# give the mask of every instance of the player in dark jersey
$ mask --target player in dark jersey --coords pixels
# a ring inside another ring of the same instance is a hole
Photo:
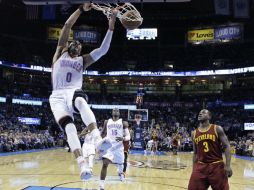
[[[177,155],[178,146],[178,142],[177,135],[174,135],[173,138],[172,143],[173,155]]]
[[[221,126],[210,124],[211,114],[208,110],[204,109],[199,112],[198,119],[200,123],[197,129],[193,131],[192,136],[194,153],[193,158],[193,169],[191,177],[189,181],[188,190],[207,190],[211,186],[213,190],[229,190],[228,177],[232,177],[232,170],[230,166],[231,158],[231,154],[230,145],[226,136]],[[226,163],[224,164],[222,156],[222,152],[225,148]]]

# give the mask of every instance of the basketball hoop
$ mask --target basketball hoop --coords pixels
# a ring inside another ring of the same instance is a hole
[[[114,6],[108,3],[104,3],[100,4],[96,3],[91,3],[93,9],[94,9],[98,11],[102,11],[104,15],[106,15],[109,20],[112,13],[112,10],[116,8],[120,12],[118,12],[117,16],[125,28],[130,29],[134,29],[141,25],[143,21],[143,19],[140,14],[138,10],[130,3],[125,3],[125,4],[121,6],[116,3]]]
[[[139,114],[135,114],[135,120],[137,125],[140,125],[141,119],[141,115]]]

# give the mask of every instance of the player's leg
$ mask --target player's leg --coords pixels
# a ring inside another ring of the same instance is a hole
[[[149,152],[151,155],[152,145],[150,144],[148,144],[147,151],[146,152],[149,156]]]
[[[99,186],[100,190],[104,190],[105,186],[105,181],[107,174],[107,170],[108,166],[111,162],[109,159],[105,158],[103,158],[103,163],[100,176],[100,182]]]
[[[155,152],[155,143],[153,143],[151,149],[151,155],[154,156]]]
[[[73,122],[73,118],[72,114],[69,110],[65,102],[66,102],[66,98],[64,95],[60,94],[53,94],[55,95],[51,95],[49,100],[51,108],[52,111],[56,121],[62,128],[66,133],[67,137],[67,140],[71,150],[74,154],[77,160],[79,166],[81,170],[81,177],[82,179],[85,172],[84,163],[84,159],[82,155],[81,146],[80,142],[78,137],[76,128]]]
[[[173,145],[173,155],[177,155],[177,146]]]
[[[124,165],[123,172],[126,177],[127,164],[128,154],[128,153],[126,150],[124,153]]]
[[[121,181],[124,181],[125,176],[124,175],[123,168],[124,170],[124,151],[123,147],[121,147],[117,149],[112,152],[113,154],[113,158],[112,162],[115,163],[117,163],[117,169],[118,175]]]
[[[206,173],[207,169],[207,165],[206,164],[202,164],[196,163],[193,168],[193,169],[189,182],[188,186],[188,190],[206,190],[208,189],[209,185]]]
[[[225,172],[224,168],[224,164],[222,161],[221,163],[211,164],[209,166],[209,170],[211,174],[210,174],[208,179],[211,186],[213,190],[229,190],[228,178]]]
[[[153,153],[153,155],[156,155],[158,148],[158,141],[156,139],[154,142]]]
[[[155,143],[155,155],[158,150],[158,140],[156,140]]]
[[[88,158],[88,164],[89,168],[93,168],[94,160],[95,154],[90,154]]]
[[[87,149],[87,154],[88,162],[88,166],[91,170],[93,168],[93,164],[95,155],[95,146],[92,144],[87,144],[87,147],[84,147],[84,149]]]
[[[81,171],[80,175],[82,180],[85,180],[91,177],[88,175],[89,171],[86,168],[85,160],[84,159],[82,153],[80,141],[78,137],[76,128],[71,117],[69,116],[68,116],[61,118],[59,121],[60,126],[65,130],[67,136],[67,140],[72,152],[73,152],[76,158]]]
[[[117,169],[118,175],[120,179],[120,181],[124,181],[125,177],[123,170],[124,169],[124,165],[122,164],[117,164]]]
[[[89,131],[91,131],[91,134],[94,140],[95,145],[99,144],[99,141],[100,143],[102,139],[99,131],[97,127],[96,120],[94,114],[90,108],[87,102],[87,95],[81,90],[76,90],[74,93],[72,103],[73,101],[73,107],[75,111],[80,113],[82,120],[86,126],[87,126]]]
[[[85,137],[85,141],[82,147],[83,154],[84,158],[86,158],[87,163],[86,168],[87,166],[87,174],[86,172],[87,178],[90,178],[93,174],[93,164],[95,153],[95,147],[93,143],[93,138],[92,140],[91,135],[89,132]]]
[[[85,165],[88,169],[89,165],[89,149],[86,147],[90,145],[86,143],[85,143],[82,145],[82,150],[83,156],[85,160]]]

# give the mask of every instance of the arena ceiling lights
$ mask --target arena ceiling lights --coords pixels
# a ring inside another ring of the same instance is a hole
[[[90,2],[89,0],[53,0],[23,0],[24,4],[29,5],[41,5],[58,4],[81,4],[85,2]],[[169,3],[176,3],[189,2],[192,0],[95,0],[91,2],[99,3],[123,3],[127,2],[132,3],[160,3],[164,2]]]
[[[103,74],[101,74],[97,71],[86,71],[82,74],[92,76],[132,76],[153,77],[173,77],[175,76],[180,77],[184,77],[205,76],[226,75],[240,74],[247,73],[253,73],[254,71],[254,66],[250,67],[245,67],[241,68],[229,69],[211,70],[191,71],[173,72],[175,71],[166,72],[160,71],[156,72],[148,71],[115,71],[107,72]],[[18,64],[13,63],[4,61],[0,61],[0,66],[8,67],[13,68],[19,69],[30,70],[45,72],[51,72],[52,68],[50,67],[45,67],[32,65]]]

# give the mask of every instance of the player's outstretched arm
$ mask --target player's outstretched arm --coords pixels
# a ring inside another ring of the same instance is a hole
[[[53,58],[53,62],[54,64],[59,57],[60,57],[63,50],[67,49],[67,43],[69,39],[70,32],[72,27],[75,23],[81,14],[81,13],[85,11],[89,11],[91,8],[91,4],[89,3],[84,3],[84,4],[79,6],[79,7],[68,19],[65,23],[61,31],[60,36],[58,42],[57,48]]]
[[[112,11],[112,13],[111,17],[109,21],[109,26],[108,30],[100,47],[96,49],[95,49],[89,54],[87,54],[83,55],[84,63],[85,63],[84,68],[84,70],[92,64],[98,60],[104,55],[108,52],[112,38],[113,34],[114,26],[115,26],[116,16],[118,12],[117,8]]]
[[[194,135],[195,131],[192,131],[191,136],[193,144],[193,167],[197,161],[197,154],[195,140],[195,133]]]
[[[217,132],[218,135],[220,140],[222,143],[223,147],[225,150],[226,163],[225,170],[227,174],[228,177],[231,177],[233,173],[231,167],[231,150],[229,142],[227,137],[224,132],[223,128],[221,126],[217,126],[216,128]]]

